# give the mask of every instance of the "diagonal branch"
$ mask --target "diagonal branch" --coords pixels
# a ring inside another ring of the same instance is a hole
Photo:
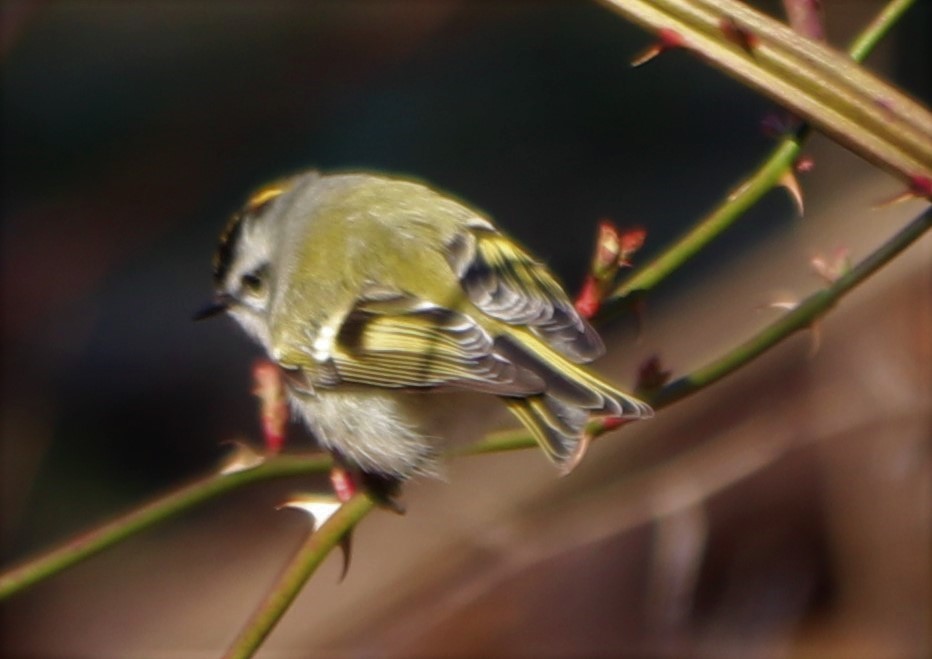
[[[932,122],[925,111],[898,94],[872,96],[896,113],[890,131],[877,124],[877,107],[866,111],[864,93],[845,86],[864,84],[869,93],[893,91],[850,63],[838,64],[839,57],[818,45],[810,44],[766,18],[728,0],[604,0],[646,14],[635,20],[655,27],[668,27],[673,16],[691,46],[750,84],[774,93],[802,94],[807,112],[799,112],[831,134],[822,121],[833,121],[838,117],[821,111],[826,103],[837,103],[844,117],[838,119],[843,137],[852,121],[874,141],[850,146],[867,157],[879,159],[884,167],[906,177],[932,169]],[[318,473],[330,467],[330,459],[321,456],[307,457],[283,456],[270,459],[258,467],[227,475],[212,475],[176,491],[14,569],[0,575],[0,601],[132,535],[221,494],[255,482],[299,474]],[[932,223],[932,210],[927,210],[826,290],[813,294],[792,311],[721,358],[661,389],[651,400],[659,409],[716,382],[822,316],[842,297],[924,234]],[[252,656],[313,572],[340,538],[372,509],[372,501],[363,495],[350,501],[303,545],[232,648],[230,656]],[[491,436],[471,447],[469,454],[534,447],[534,439],[518,431]],[[851,55],[862,58],[912,0],[894,0],[874,24],[884,27],[858,40]],[[737,22],[759,36],[762,42],[750,53],[724,39],[720,26],[723,17]],[[785,170],[799,146],[789,141],[778,149],[788,161],[771,164]],[[779,75],[787,76],[799,89],[768,85]],[[822,76],[829,82],[825,95],[812,83]],[[662,21],[652,24],[660,9],[671,13],[661,15]],[[758,198],[746,198],[740,212]],[[836,79],[840,70],[851,78]],[[907,139],[918,131],[917,140]],[[759,194],[773,185],[772,180]]]
[[[213,474],[195,481],[88,532],[82,534],[51,550],[0,574],[0,601],[5,599],[92,556],[124,540],[163,521],[173,518],[196,506],[234,490],[262,481],[326,471],[331,463],[329,456],[316,455],[311,457],[279,456],[268,460],[256,467],[228,474]]]
[[[828,287],[812,294],[783,316],[765,327],[741,344],[707,365],[666,385],[653,395],[645,397],[657,411],[707,387],[747,364],[800,330],[807,329],[836,305],[841,298],[920,238],[932,227],[932,207],[928,207],[925,211],[911,221],[891,238]],[[490,436],[470,446],[463,454],[477,454],[529,448],[535,445],[534,439],[522,431],[514,431]]]
[[[217,496],[246,485],[276,478],[320,472],[330,468],[330,458],[323,456],[302,457],[278,455],[257,467],[226,475],[209,476],[172,493],[0,576],[0,601],[89,557],[136,533]],[[659,410],[710,385],[753,360],[796,332],[809,326],[828,311],[845,295],[925,234],[932,226],[932,210],[930,206],[888,241],[827,288],[811,295],[794,309],[722,357],[661,389],[650,401]],[[303,585],[343,535],[371,511],[372,501],[363,495],[340,508],[317,533],[311,535],[295,556],[231,649],[231,656],[250,657],[287,609]],[[463,455],[497,452],[535,447],[535,440],[524,431],[510,431],[489,436],[458,454]]]
[[[718,207],[701,219],[675,243],[619,285],[611,294],[602,317],[610,317],[620,312],[623,306],[620,302],[630,295],[652,289],[729,227],[779,182],[784,174],[789,171],[799,154],[809,132],[809,127],[804,125],[783,140],[754,172],[737,186]],[[848,53],[855,61],[862,61],[910,6],[914,4],[915,0],[893,0],[883,9],[850,45]]]
[[[676,32],[684,47],[695,52],[744,84],[770,97],[843,145],[912,186],[917,178],[932,179],[932,115],[923,107],[833,49],[797,34],[788,27],[735,0],[601,0],[608,6],[651,31],[665,30]],[[744,38],[735,38],[736,29]]]
[[[302,589],[306,582],[330,552],[353,527],[375,507],[375,500],[360,491],[345,503],[316,531],[311,532],[276,580],[275,587],[268,592],[225,655],[225,659],[242,659],[253,656]]]
[[[649,401],[658,409],[665,407],[712,384],[728,374],[747,364],[797,331],[806,328],[835,305],[839,299],[895,257],[932,227],[932,207],[930,207],[884,244],[826,289],[813,294],[792,311],[716,361],[664,387]],[[243,630],[227,656],[242,659],[252,656],[283,615],[306,581],[338,541],[340,536],[334,536],[335,529],[342,529],[341,534],[347,532],[374,508],[371,500],[357,501],[358,496],[339,510],[333,517],[340,516],[336,523],[333,518],[320,530],[328,536],[317,543],[317,532],[311,535],[283,572]],[[525,431],[490,437],[473,445],[468,452],[475,454],[534,447],[537,443]],[[349,505],[354,507],[341,516]]]
[[[716,382],[751,361],[799,330],[808,328],[835,305],[846,294],[917,240],[932,227],[932,206],[924,211],[885,243],[828,287],[810,295],[787,314],[717,360],[667,385],[649,401],[657,407],[664,407],[704,388]]]

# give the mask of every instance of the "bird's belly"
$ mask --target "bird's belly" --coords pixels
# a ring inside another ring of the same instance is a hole
[[[290,392],[292,407],[314,433],[323,446],[338,453],[351,464],[367,472],[403,478],[415,475],[440,475],[439,453],[447,446],[476,440],[505,418],[504,407],[492,395],[471,393],[410,393],[372,387],[334,390],[318,389],[312,394]]]

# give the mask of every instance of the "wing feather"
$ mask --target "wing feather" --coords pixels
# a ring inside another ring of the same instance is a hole
[[[456,236],[448,246],[447,259],[474,305],[490,316],[511,325],[526,325],[539,337],[565,356],[577,362],[590,362],[604,353],[604,345],[596,332],[577,312],[560,285],[543,265],[514,243],[488,225],[477,225]]]
[[[495,340],[472,319],[462,314],[406,296],[400,295],[392,300],[362,300],[345,318],[337,334],[331,361],[341,382],[393,388],[440,389],[465,389],[505,396],[525,396],[541,393],[546,387],[539,376],[498,351]]]

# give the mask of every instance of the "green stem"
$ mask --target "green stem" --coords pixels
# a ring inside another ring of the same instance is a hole
[[[809,296],[792,310],[720,358],[697,370],[666,385],[653,395],[646,396],[647,401],[658,411],[712,384],[750,362],[799,330],[808,328],[837,303],[843,296],[918,239],[932,227],[932,206],[914,219],[889,240],[828,287]],[[460,455],[474,455],[534,447],[535,441],[529,434],[516,431],[487,437],[461,451]]]
[[[908,9],[914,4],[916,0],[891,0],[854,40],[849,47],[848,54],[854,60],[859,62],[863,61]]]
[[[256,609],[226,654],[226,659],[243,659],[253,656],[303,588],[307,581],[330,552],[375,506],[374,500],[364,493],[357,493],[334,513],[320,529],[310,533],[276,581],[274,586]]]
[[[749,362],[797,331],[809,326],[836,303],[839,299],[918,239],[932,226],[932,207],[911,222],[892,238],[827,288],[812,295],[792,311],[713,363],[664,387],[651,401],[657,409],[663,408],[711,384]],[[244,659],[252,656],[274,627],[315,570],[342,537],[375,507],[371,499],[359,495],[342,507],[318,532],[311,535],[295,556],[246,625],[227,656],[228,659]],[[458,455],[479,454],[533,447],[536,443],[526,432],[516,431],[496,434],[474,444]]]
[[[809,296],[787,314],[717,360],[667,385],[649,401],[657,407],[664,407],[708,386],[748,363],[798,330],[808,328],[844,295],[919,238],[932,226],[932,208],[928,208],[885,243],[828,287]]]
[[[9,596],[145,528],[216,496],[251,483],[274,478],[320,472],[330,467],[330,459],[323,457],[304,458],[276,457],[256,468],[224,476],[211,476],[198,481],[3,575],[0,579],[0,598]],[[797,331],[808,327],[831,308],[846,294],[918,239],[932,227],[932,208],[929,208],[829,287],[810,296],[794,309],[721,358],[666,386],[649,399],[656,409],[661,409],[710,385],[753,360]],[[373,509],[372,499],[358,494],[304,543],[230,650],[230,657],[250,657],[270,632],[309,577],[343,535]],[[494,435],[474,444],[458,455],[479,454],[533,447],[536,443],[526,432],[514,431]]]
[[[218,474],[207,476],[175,490],[97,528],[85,533],[50,551],[38,556],[0,574],[0,602],[22,590],[110,547],[135,534],[216,497],[253,483],[291,476],[318,473],[329,468],[331,461],[329,457],[316,455],[311,457],[280,456],[269,459],[257,467],[225,475]]]
[[[135,534],[220,495],[257,482],[291,476],[319,473],[329,468],[332,463],[328,457],[278,456],[256,467],[227,475],[213,475],[194,482],[22,564],[0,574],[0,601],[85,559]],[[788,315],[718,361],[665,387],[653,399],[654,406],[661,408],[713,382],[748,362],[796,330],[807,326],[849,290],[928,229],[930,215],[926,212],[887,244],[828,289],[812,296]],[[303,584],[344,532],[337,529],[350,528],[371,510],[371,505],[354,499],[335,514],[321,530],[332,528],[332,534],[316,542],[312,536],[299,552],[285,575],[298,575],[287,584]],[[862,58],[914,0],[893,0],[852,46],[852,56]],[[516,431],[495,435],[475,444],[460,454],[474,454],[533,447],[535,442],[525,433]],[[291,601],[293,595],[280,607],[263,609],[260,635],[248,625],[242,636],[256,639],[250,653],[255,650]],[[678,263],[672,258],[665,266],[653,266],[654,272],[643,281],[658,282]],[[773,177],[777,162],[769,160],[752,179]],[[790,139],[779,147],[773,158],[795,158],[781,151],[792,148]],[[708,240],[716,234],[714,228],[709,235],[700,230],[695,240]],[[751,205],[759,196],[730,203]],[[629,286],[629,290],[638,290],[641,286]],[[268,596],[275,599],[277,590]]]
[[[808,126],[802,126],[793,135],[785,137],[758,169],[736,187],[723,203],[702,219],[674,244],[622,283],[608,296],[602,317],[606,318],[618,313],[623,305],[619,302],[631,294],[651,290],[731,225],[748,209],[773,188],[793,165],[798,157],[809,130]],[[855,61],[863,61],[876,45],[916,0],[892,0],[853,41],[848,52]]]
[[[7,597],[84,559],[141,530],[216,496],[251,483],[274,478],[320,472],[330,467],[330,459],[323,457],[301,458],[283,456],[274,458],[255,468],[223,476],[211,476],[196,482],[4,574],[0,580],[0,599]],[[932,208],[929,208],[883,245],[841,277],[831,286],[810,296],[794,309],[721,358],[666,386],[650,401],[658,410],[710,385],[753,360],[797,331],[809,327],[851,290],[895,257],[932,227]],[[304,543],[232,646],[227,657],[249,657],[255,652],[322,561],[343,536],[366,516],[375,506],[370,498],[360,493],[344,506]],[[460,455],[478,454],[534,447],[535,441],[526,433],[516,431],[493,435],[462,451]]]
[[[702,219],[673,245],[617,287],[607,299],[602,317],[610,316],[618,311],[624,298],[632,294],[648,291],[656,286],[730,226],[747,210],[762,198],[781,178],[799,155],[802,141],[806,138],[807,129],[803,126],[795,135],[785,138],[763,164],[748,178],[739,185],[713,212]]]
[[[808,328],[835,305],[842,297],[917,240],[932,227],[932,208],[929,208],[827,288],[810,295],[792,310],[720,358],[666,385],[655,394],[645,397],[655,409],[659,410],[703,389],[751,362],[765,352],[799,330]],[[464,448],[457,455],[477,455],[535,447],[535,439],[525,432],[516,430],[488,436]]]

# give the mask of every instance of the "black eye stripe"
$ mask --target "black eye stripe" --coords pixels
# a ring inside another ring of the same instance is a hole
[[[244,216],[240,213],[236,213],[231,218],[220,237],[220,241],[213,260],[213,273],[215,284],[220,285],[228,273],[234,257],[236,246],[240,239],[243,230]]]
[[[236,254],[238,244],[242,238],[245,221],[262,221],[262,213],[288,189],[285,184],[281,183],[266,187],[251,196],[241,210],[232,216],[221,234],[218,247],[215,252],[213,260],[213,274],[215,285],[220,287],[228,275]],[[262,277],[261,273],[256,276]]]

